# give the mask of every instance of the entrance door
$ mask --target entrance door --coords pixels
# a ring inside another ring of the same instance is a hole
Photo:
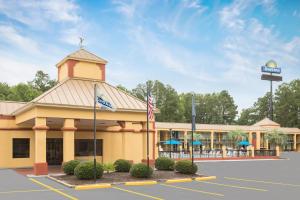
[[[63,160],[63,139],[61,138],[48,138],[47,141],[46,153],[47,155],[47,161],[48,165],[61,165]]]

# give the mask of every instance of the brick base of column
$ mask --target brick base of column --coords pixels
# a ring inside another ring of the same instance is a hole
[[[155,164],[155,160],[153,159],[149,159],[149,164],[152,166],[156,165]],[[147,159],[142,159],[142,163],[147,164]]]
[[[48,165],[45,161],[45,163],[34,163],[34,169],[33,167],[34,171],[34,175],[48,175]]]

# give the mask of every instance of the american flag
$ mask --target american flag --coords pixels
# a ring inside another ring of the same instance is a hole
[[[148,116],[149,120],[153,120],[154,116],[153,109],[153,99],[149,91],[148,96],[148,103],[147,101],[148,105]]]

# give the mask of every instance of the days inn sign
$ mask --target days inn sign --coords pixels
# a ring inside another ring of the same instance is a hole
[[[280,74],[281,72],[281,68],[278,67],[277,64],[274,60],[271,60],[267,62],[266,65],[261,67],[261,71],[263,72],[270,73]]]

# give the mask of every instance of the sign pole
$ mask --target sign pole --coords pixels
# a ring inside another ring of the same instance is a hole
[[[169,142],[170,142],[169,146],[170,144],[169,148],[170,146],[169,151],[169,156],[171,159],[172,155],[171,157],[172,150],[171,147],[172,149],[172,141],[171,143],[172,137],[172,129],[169,129]]]
[[[273,122],[273,82],[274,81],[270,80],[270,118]],[[272,76],[272,73],[271,74]]]
[[[194,137],[195,125],[195,121],[196,115],[195,104],[194,93],[192,96],[192,144],[191,142],[192,146],[192,166],[194,163],[194,146],[193,142],[194,138],[193,135]]]
[[[148,83],[147,85],[147,165],[149,171],[149,92]]]
[[[94,127],[94,150],[93,155],[94,153],[93,157],[94,155],[94,170],[93,168],[94,176],[94,180],[96,183],[96,84],[94,84],[94,125],[93,123]]]

